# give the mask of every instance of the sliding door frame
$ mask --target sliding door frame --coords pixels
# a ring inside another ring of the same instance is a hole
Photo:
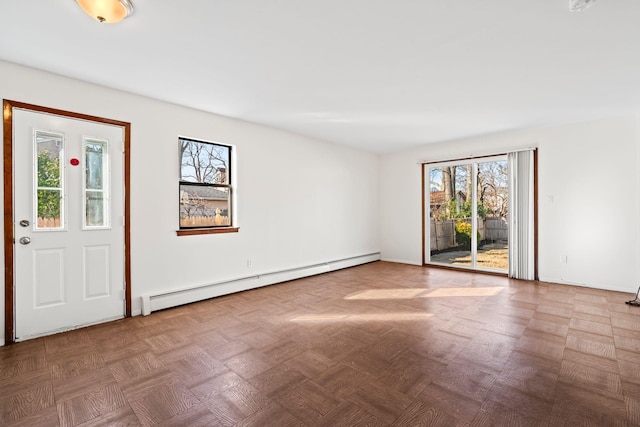
[[[421,211],[422,217],[421,221],[422,225],[422,266],[427,267],[440,268],[461,271],[479,273],[507,277],[509,273],[474,268],[432,263],[427,261],[427,253],[426,248],[427,238],[430,238],[429,231],[427,203],[428,203],[427,190],[427,174],[429,169],[434,165],[447,165],[465,163],[476,163],[498,157],[507,156],[508,152],[500,153],[479,156],[475,156],[430,162],[429,161],[421,162],[421,197],[422,207]],[[539,280],[538,269],[538,150],[533,148],[534,174],[533,172],[534,186],[534,268],[535,280]],[[477,215],[474,208],[474,213]]]

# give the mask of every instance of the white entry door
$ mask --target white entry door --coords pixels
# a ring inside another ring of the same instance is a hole
[[[124,219],[123,128],[115,126],[30,111],[15,108],[13,116],[13,139],[15,268],[15,341],[21,340],[123,317],[125,312],[124,291]]]

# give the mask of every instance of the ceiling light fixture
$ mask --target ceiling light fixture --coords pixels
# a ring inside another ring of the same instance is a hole
[[[133,13],[133,6],[130,0],[75,0],[83,10],[86,13],[94,19],[100,22],[111,23],[117,23]]]
[[[597,0],[569,0],[569,10],[572,12],[579,12],[584,10],[591,6]]]

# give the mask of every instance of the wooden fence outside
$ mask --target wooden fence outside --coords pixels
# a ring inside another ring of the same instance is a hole
[[[60,218],[43,218],[39,217],[37,220],[37,228],[41,229],[52,228],[60,228]]]
[[[454,219],[436,220],[431,217],[430,224],[430,247],[431,251],[439,251],[458,246],[456,239],[455,224],[460,219]],[[508,223],[507,218],[501,217],[491,217],[484,220],[478,217],[478,230],[480,233],[480,240],[488,240],[492,241],[508,239]],[[470,223],[472,219],[461,219],[465,222]]]
[[[485,221],[486,236],[485,239],[492,241],[507,241],[509,236],[508,222],[508,218],[504,217],[487,217]]]
[[[230,225],[229,216],[215,215],[213,216],[196,216],[180,218],[180,225],[184,227],[192,227],[221,226]],[[60,228],[60,218],[43,218],[39,217],[37,220],[37,228],[42,229]]]
[[[230,225],[230,221],[228,216],[217,215],[213,216],[198,216],[180,217],[180,225],[183,227],[198,227],[217,226],[221,226]]]

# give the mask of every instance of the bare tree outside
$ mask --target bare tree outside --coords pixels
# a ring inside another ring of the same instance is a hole
[[[496,161],[492,162],[478,163],[478,195],[480,203],[486,207],[487,215],[495,217],[507,217],[508,213],[508,170],[506,161]]]
[[[188,140],[180,140],[180,147],[181,169],[181,181],[216,184],[228,184],[227,174],[229,161],[229,151],[228,147],[219,145]]]

